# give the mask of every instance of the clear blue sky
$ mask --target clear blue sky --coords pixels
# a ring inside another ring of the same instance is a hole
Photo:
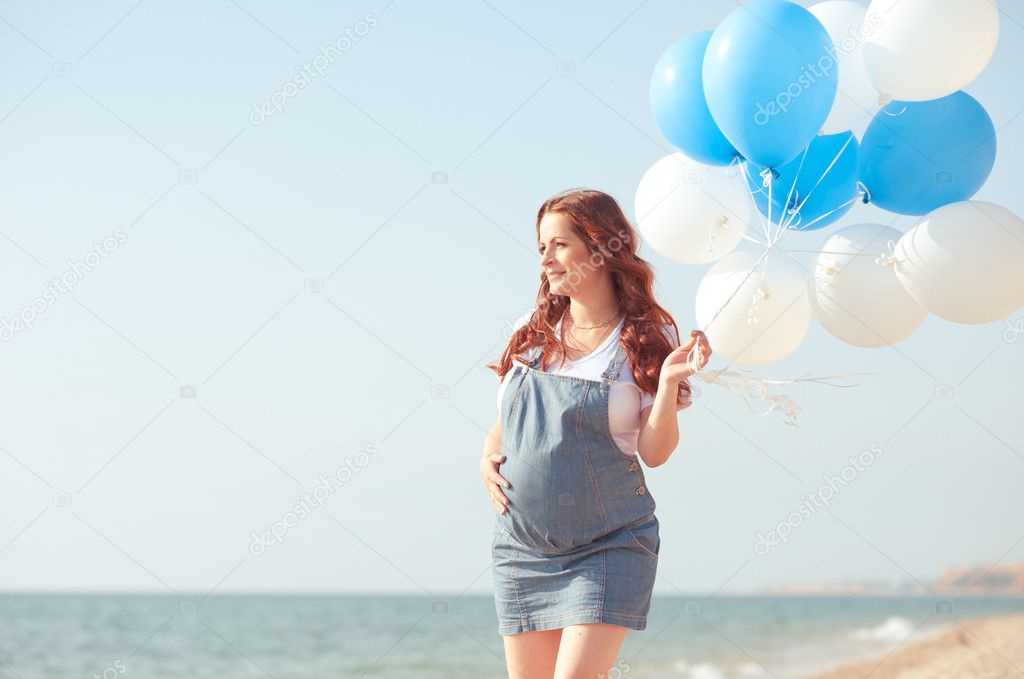
[[[635,186],[646,169],[670,150],[652,120],[646,96],[651,69],[665,47],[684,33],[712,28],[737,5],[731,1],[378,3],[142,2],[0,4],[0,316],[8,320],[39,299],[34,324],[0,344],[0,589],[490,591],[488,540],[494,518],[476,471],[484,435],[494,418],[495,377],[483,365],[498,355],[510,321],[532,305],[538,281],[532,222],[542,200],[567,186],[592,186],[616,195],[632,219]],[[659,591],[742,591],[799,580],[930,579],[945,565],[1024,558],[1024,435],[1019,414],[1024,335],[1005,341],[1003,322],[965,327],[930,316],[915,334],[894,348],[867,350],[844,345],[815,324],[798,352],[759,373],[774,377],[862,370],[879,372],[849,390],[817,385],[791,392],[806,408],[801,428],[752,414],[735,396],[710,386],[680,418],[681,442],[670,463],[646,473],[663,528]],[[1024,214],[1018,157],[1024,148],[1024,95],[1016,84],[1024,54],[1024,2],[1004,2],[999,46],[990,67],[967,90],[984,104],[1000,132],[996,168],[978,196]],[[756,532],[771,530],[853,456],[876,443],[883,455],[768,555],[755,554]],[[677,264],[643,248],[658,272],[657,294],[685,332],[694,325],[693,298],[704,268]],[[249,544],[346,463],[355,470],[257,556]],[[252,103],[269,100],[329,43],[345,49],[272,114],[254,122]],[[108,238],[109,249],[69,292],[43,299],[46,285]],[[809,250],[842,225],[893,217],[859,205],[837,225],[801,237]],[[953,385],[952,398],[935,398],[939,385]]]

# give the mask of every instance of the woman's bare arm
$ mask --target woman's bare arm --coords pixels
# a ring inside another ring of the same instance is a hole
[[[675,450],[679,440],[679,428],[676,414],[683,406],[676,406],[676,394],[678,390],[678,383],[672,384],[660,384],[653,405],[641,410],[641,422],[637,445],[637,453],[648,467],[656,467],[664,464]]]
[[[677,405],[677,400],[680,382],[692,373],[686,359],[690,349],[699,342],[697,354],[698,367],[703,367],[713,352],[703,333],[699,331],[691,331],[691,339],[687,344],[677,347],[666,357],[661,370],[658,388],[653,405],[641,412],[641,426],[638,438],[637,449],[639,455],[649,467],[655,467],[665,463],[677,446],[679,439],[677,412],[684,407]]]

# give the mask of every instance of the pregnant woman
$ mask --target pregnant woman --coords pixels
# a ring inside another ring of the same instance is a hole
[[[488,366],[499,375],[498,417],[487,438],[480,467],[484,484],[497,512],[492,543],[492,567],[496,608],[510,677],[521,679],[607,676],[628,629],[645,630],[660,549],[659,524],[640,462],[654,468],[668,460],[679,439],[676,411],[691,405],[688,377],[712,355],[704,334],[694,330],[688,343],[680,347],[674,319],[653,300],[653,268],[636,254],[639,238],[613,197],[595,190],[576,190],[554,196],[540,207],[536,225],[541,273],[536,305],[520,318],[499,361]]]

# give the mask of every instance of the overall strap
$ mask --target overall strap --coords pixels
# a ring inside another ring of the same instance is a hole
[[[616,378],[620,371],[621,367],[627,356],[621,341],[616,344],[616,350],[607,368],[602,374],[602,385],[606,387]]]

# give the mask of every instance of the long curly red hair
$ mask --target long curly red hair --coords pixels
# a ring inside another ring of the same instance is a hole
[[[590,189],[574,189],[557,194],[545,201],[539,209],[536,221],[537,241],[541,221],[546,214],[553,212],[561,213],[571,222],[574,232],[582,238],[591,254],[589,261],[595,266],[607,269],[612,278],[619,308],[626,316],[620,340],[626,352],[634,379],[639,388],[648,393],[656,393],[662,364],[673,348],[662,330],[666,324],[674,330],[677,344],[681,344],[678,328],[672,316],[655,301],[653,291],[654,274],[651,265],[637,255],[640,239],[615,198],[603,192]],[[513,358],[529,363],[528,352],[535,347],[543,347],[542,369],[565,358],[565,345],[555,336],[554,328],[569,308],[569,297],[551,294],[546,272],[541,271],[535,309],[528,322],[513,332],[499,360],[487,365],[501,380],[512,367]],[[691,385],[684,379],[679,386],[676,408],[690,406]]]

